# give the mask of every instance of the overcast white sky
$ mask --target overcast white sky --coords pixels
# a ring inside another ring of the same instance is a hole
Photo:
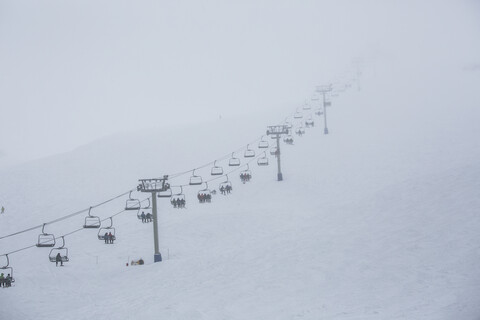
[[[207,1],[86,0],[76,1],[54,0],[0,0],[0,152],[17,159],[27,160],[70,150],[103,136],[122,131],[214,119],[290,106],[294,108],[309,96],[315,85],[331,79],[346,69],[353,58],[396,59],[404,63],[439,67],[449,63],[459,66],[480,64],[480,3],[474,0],[454,1],[283,1],[279,0]]]

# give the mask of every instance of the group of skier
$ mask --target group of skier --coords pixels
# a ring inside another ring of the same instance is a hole
[[[11,287],[11,283],[13,282],[13,280],[9,273],[5,278],[4,273],[1,273],[0,276],[0,287]]]
[[[226,195],[226,194],[230,194],[232,190],[232,186],[229,184],[228,184],[224,186],[222,184],[219,189],[221,194]]]
[[[115,236],[110,232],[105,232],[104,237],[105,244],[113,244],[114,240],[115,240]]]
[[[153,220],[152,214],[149,211],[146,215],[142,210],[141,219],[143,224],[144,223],[152,222]]]
[[[185,206],[186,202],[184,198],[172,198],[171,202],[174,208],[185,208]]]
[[[244,183],[249,182],[251,178],[252,177],[250,173],[245,172],[241,172],[243,173],[240,173],[240,178],[243,184]]]
[[[207,193],[203,193],[201,192],[199,193],[198,193],[197,197],[200,203],[204,203],[206,202],[210,203],[211,201],[211,194]]]

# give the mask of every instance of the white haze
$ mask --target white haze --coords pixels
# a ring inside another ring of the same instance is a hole
[[[419,76],[431,75],[428,81],[444,81],[466,67],[478,74],[480,27],[479,4],[474,1],[167,1],[14,1],[0,0],[0,151],[0,162],[32,159],[70,150],[103,136],[121,132],[214,120],[241,115],[253,117],[256,113],[279,112],[272,119],[279,120],[284,111],[301,104],[312,93],[313,86],[345,74],[353,58],[362,57],[367,64],[375,65],[375,61],[386,60],[406,67],[404,74],[393,79],[401,84]]]

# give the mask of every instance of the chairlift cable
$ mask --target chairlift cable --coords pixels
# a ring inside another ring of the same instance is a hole
[[[130,192],[135,190],[136,189],[132,189],[117,196],[90,207],[67,215],[48,222],[23,230],[10,234],[3,236],[0,237],[0,240],[3,239],[23,233],[31,231],[42,227],[45,225],[52,224],[72,217],[90,210],[90,208],[96,208],[105,204],[112,201],[124,196]]]

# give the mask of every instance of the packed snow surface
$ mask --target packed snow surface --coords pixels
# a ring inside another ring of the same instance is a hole
[[[478,104],[479,98],[473,84],[478,82],[478,75],[464,75],[460,70],[458,77],[440,86],[415,79],[401,87],[387,81],[394,71],[365,73],[359,91],[356,86],[334,99],[328,110],[329,135],[323,135],[323,118],[315,116],[315,128],[308,128],[304,137],[296,137],[294,146],[281,145],[284,182],[276,181],[276,160],[271,156],[268,168],[251,163],[252,181],[242,185],[237,172],[228,175],[234,186],[231,196],[215,195],[210,205],[196,202],[197,187],[186,187],[187,209],[174,209],[167,199],[158,199],[161,263],[153,263],[153,225],[141,223],[134,212],[126,212],[112,218],[118,239],[111,246],[97,240],[97,230],[84,230],[65,237],[70,259],[62,268],[48,261],[48,248],[34,248],[9,255],[16,280],[12,288],[0,289],[1,319],[289,319],[477,319],[480,315],[479,292],[480,284],[479,251],[480,235],[480,133]],[[0,218],[0,237],[96,204],[135,187],[137,179],[193,169],[246,145],[264,133],[266,125],[276,124],[283,119],[281,113],[241,119],[224,119],[188,127],[110,137],[68,153],[0,171],[0,191],[7,210]],[[37,230],[0,240],[0,254],[35,244],[41,230]],[[61,236],[81,227],[86,213],[46,227],[46,231]],[[91,211],[103,219],[123,210],[126,196]],[[439,94],[444,87],[454,88],[461,100]],[[127,262],[141,258],[147,263],[142,266],[126,266]],[[171,182],[186,183],[191,172]],[[195,172],[208,177],[210,166]],[[222,178],[208,184],[216,190]],[[134,196],[144,200],[148,195],[134,192]],[[228,171],[227,158],[219,163]]]

